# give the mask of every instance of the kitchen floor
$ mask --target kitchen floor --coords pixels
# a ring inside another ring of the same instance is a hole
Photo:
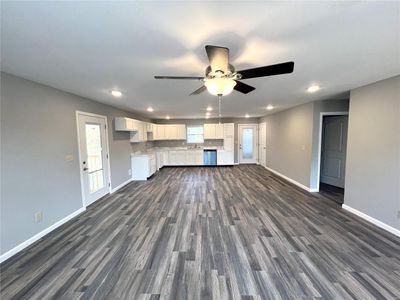
[[[165,299],[209,299],[292,299],[321,297],[325,299],[370,299],[385,298],[392,299],[400,297],[400,239],[343,210],[337,204],[320,194],[314,195],[298,188],[259,166],[252,164],[232,167],[196,167],[164,168],[146,182],[134,182],[112,195],[105,197],[89,207],[87,211],[50,234],[1,266],[1,299]]]

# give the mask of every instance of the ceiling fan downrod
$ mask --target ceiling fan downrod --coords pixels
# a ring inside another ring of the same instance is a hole
[[[218,95],[219,109],[219,125],[221,125],[221,113],[222,115],[221,109],[221,105],[222,95],[220,94]]]

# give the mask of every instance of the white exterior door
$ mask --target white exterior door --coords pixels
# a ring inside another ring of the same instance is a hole
[[[348,116],[331,116],[329,117],[324,117],[323,121],[322,134],[321,169],[321,176],[320,181],[324,183],[339,187],[344,188],[346,155],[347,139]]]
[[[264,122],[259,124],[259,145],[258,149],[259,153],[259,164],[265,167],[266,167],[266,123]]]
[[[257,131],[258,125],[256,124],[247,124],[249,125],[242,124],[238,124],[239,138],[239,163],[243,164],[250,163],[248,164],[257,163],[258,157],[257,141],[258,135]]]
[[[106,122],[106,117],[87,114],[78,112],[77,117],[80,161],[80,167],[83,195],[83,199],[85,206],[89,205],[103,196],[110,192],[110,187],[108,153],[108,146]]]

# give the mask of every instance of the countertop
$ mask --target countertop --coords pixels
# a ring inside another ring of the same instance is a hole
[[[155,154],[156,152],[171,151],[195,151],[212,150],[223,151],[225,147],[221,146],[206,146],[204,147],[199,147],[195,148],[189,147],[156,147],[145,150],[147,151],[142,151],[131,153],[131,156],[145,156]]]

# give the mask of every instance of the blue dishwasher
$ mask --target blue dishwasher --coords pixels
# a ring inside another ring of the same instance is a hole
[[[205,149],[204,152],[204,165],[209,166],[216,166],[217,164],[217,150],[207,149]]]

